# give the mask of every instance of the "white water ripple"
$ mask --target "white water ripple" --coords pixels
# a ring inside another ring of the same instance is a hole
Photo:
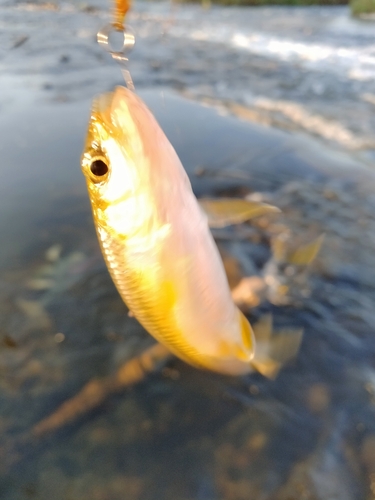
[[[282,34],[256,30],[249,28],[237,27],[233,22],[207,23],[197,20],[193,26],[188,23],[173,27],[169,31],[169,35],[176,37],[228,45],[235,49],[248,51],[249,53],[273,59],[297,64],[307,69],[341,74],[346,78],[367,81],[375,78],[375,25],[371,33],[363,29],[362,25],[358,25],[358,21],[353,20],[352,24],[345,25],[345,32],[339,33],[340,37],[333,37],[333,42],[326,40],[328,36],[322,36],[322,41],[318,41],[313,37],[286,37]],[[346,32],[350,28],[350,37],[345,37]],[[353,39],[353,35],[358,38],[362,37],[359,42]],[[334,31],[337,25],[331,27],[330,32]]]

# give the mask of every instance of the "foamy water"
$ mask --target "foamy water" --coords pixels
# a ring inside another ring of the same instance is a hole
[[[229,13],[215,8],[208,12],[199,12],[199,7],[177,10],[173,14],[173,23],[168,29],[168,35],[178,38],[203,41],[215,44],[226,44],[233,48],[273,59],[295,63],[308,69],[340,73],[346,78],[361,80],[375,79],[375,23],[351,19],[348,9],[341,7],[334,9],[328,7],[326,11],[315,9],[305,9],[297,8],[292,11],[286,8],[274,9],[273,15],[280,16],[277,23],[264,13],[268,14],[269,8],[257,11],[240,9],[232,9]],[[290,25],[290,31],[286,28]]]

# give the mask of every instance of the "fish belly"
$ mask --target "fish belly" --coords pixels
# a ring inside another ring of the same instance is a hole
[[[148,240],[135,245],[128,241],[119,241],[107,233],[101,232],[100,239],[105,260],[118,290],[124,301],[134,315],[149,333],[166,346],[176,355],[192,365],[225,373],[243,373],[251,370],[246,358],[251,359],[251,352],[244,352],[241,334],[243,318],[232,301],[220,257],[208,229],[204,225],[188,223],[185,227],[181,220],[178,227],[172,227],[162,240],[149,236]],[[241,355],[246,361],[240,360]]]

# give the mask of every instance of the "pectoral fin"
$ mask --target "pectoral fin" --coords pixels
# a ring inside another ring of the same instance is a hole
[[[199,199],[199,204],[208,217],[209,226],[213,228],[220,228],[231,225],[239,224],[256,217],[271,213],[277,213],[281,211],[277,207],[267,204],[244,199],[230,198],[213,199],[207,198]]]
[[[302,340],[303,329],[285,329],[274,332],[273,328],[272,315],[264,315],[253,327],[254,334],[256,341],[256,346],[255,355],[251,363],[253,367],[263,375],[269,378],[275,378],[282,367],[284,365],[296,356]]]

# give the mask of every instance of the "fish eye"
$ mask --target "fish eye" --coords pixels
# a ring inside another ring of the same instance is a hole
[[[101,177],[105,176],[108,172],[109,169],[108,166],[103,159],[98,158],[93,161],[92,162],[90,166],[90,170],[93,175],[97,177]]]

